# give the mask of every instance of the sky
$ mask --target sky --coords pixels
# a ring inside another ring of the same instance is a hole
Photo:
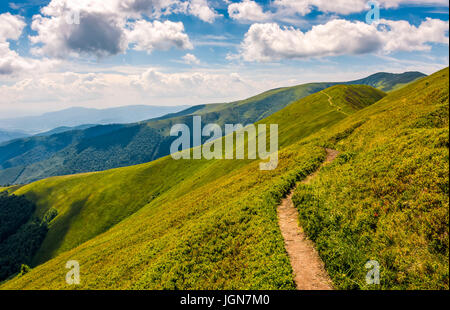
[[[31,0],[0,3],[0,118],[6,118],[37,114],[76,106],[102,108],[130,105],[191,105],[232,101],[246,98],[269,89],[311,82],[342,81],[358,79],[380,71],[398,73],[408,71],[419,71],[430,74],[449,65],[449,0],[382,0],[369,2],[365,0],[97,0]]]

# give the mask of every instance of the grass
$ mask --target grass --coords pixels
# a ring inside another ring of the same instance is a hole
[[[211,104],[195,106],[183,111],[158,118],[133,124],[96,126],[83,130],[75,130],[48,136],[31,137],[8,142],[0,147],[0,184],[26,184],[52,176],[98,171],[144,163],[169,155],[169,147],[173,139],[169,134],[171,126],[178,123],[191,124],[193,115],[201,115],[204,123],[215,123],[222,126],[226,123],[241,123],[245,125],[262,120],[292,103],[314,93],[338,84],[355,84],[368,85],[390,89],[398,83],[406,83],[424,74],[412,73],[397,74],[379,73],[360,80],[341,83],[312,83],[289,87],[274,89],[244,100],[227,103]]]
[[[369,86],[353,86],[337,85],[326,89],[326,94],[332,97],[333,106],[331,106],[325,93],[321,91],[306,98],[290,105],[281,111],[274,114],[261,122],[268,124],[279,124],[279,139],[280,147],[285,147],[302,139],[316,132],[325,127],[329,127],[341,121],[349,115],[354,113],[370,105],[384,97],[385,93]]]
[[[375,104],[345,119],[334,129],[315,142],[338,150],[342,152],[335,162],[323,169],[315,181],[308,185],[302,185],[295,194],[294,201],[299,210],[301,223],[309,236],[316,244],[318,250],[335,285],[342,289],[448,289],[449,277],[448,227],[449,219],[448,177],[449,161],[448,68],[390,94]],[[372,259],[378,261],[381,267],[381,282],[379,286],[368,286],[365,282],[365,263]]]
[[[292,273],[277,224],[276,206],[295,181],[306,176],[319,166],[325,154],[322,148],[311,145],[303,146],[292,144],[299,130],[291,131],[289,119],[297,123],[297,116],[286,110],[273,117],[285,120],[280,125],[280,134],[293,136],[279,154],[279,166],[275,171],[265,172],[258,170],[259,161],[243,160],[207,160],[175,161],[169,156],[147,164],[96,173],[50,178],[21,187],[14,194],[25,195],[38,204],[36,215],[41,217],[52,207],[58,210],[58,215],[52,222],[46,238],[35,259],[35,265],[43,263],[29,273],[6,284],[19,287],[38,288],[65,288],[63,265],[69,256],[80,261],[83,271],[83,288],[268,288],[294,289]],[[313,123],[325,115],[336,120],[347,117],[328,104],[327,96],[320,95],[293,103],[310,119],[303,125],[310,128],[303,136],[330,124],[326,122]],[[351,89],[367,89],[363,86],[343,87],[334,90],[345,92]],[[382,93],[374,90],[373,104]],[[312,108],[314,102],[319,107]],[[357,92],[348,95],[358,96]],[[23,284],[14,284],[16,280]]]
[[[31,137],[24,139],[15,140],[0,146],[0,184],[21,184],[30,183],[48,177],[53,176],[104,170],[148,162],[168,155],[173,138],[169,135],[172,125],[180,123],[192,126],[192,115],[201,115],[204,123],[215,123],[222,126],[226,123],[238,123],[247,124],[254,123],[280,110],[293,102],[334,84],[332,83],[314,83],[268,91],[245,100],[228,103],[201,105],[176,113],[156,119],[128,125],[108,125],[92,127],[88,129],[66,132],[50,136]]]
[[[325,157],[324,145],[341,151],[339,158],[321,171],[317,179],[307,187],[301,187],[295,196],[303,227],[316,244],[336,287],[370,289],[364,284],[365,262],[369,259],[377,259],[382,267],[382,288],[448,288],[448,214],[448,176],[441,173],[448,172],[448,127],[448,111],[448,69],[386,95],[366,86],[338,86],[324,91],[333,98],[331,106],[325,93],[312,94],[265,119],[260,123],[280,122],[280,147],[278,168],[272,171],[260,171],[256,160],[173,161],[169,156],[147,164],[96,173],[50,178],[16,189],[14,193],[25,195],[37,203],[37,214],[42,216],[51,206],[59,211],[35,260],[40,264],[23,276],[18,276],[2,285],[3,289],[295,289],[292,272],[277,223],[276,208],[284,195],[300,180],[317,169]],[[75,288],[65,285],[65,263],[73,258],[81,264],[81,284]],[[447,274],[442,263],[447,260]]]

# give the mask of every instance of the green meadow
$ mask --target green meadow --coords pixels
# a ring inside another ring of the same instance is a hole
[[[193,115],[201,116],[205,123],[214,123],[219,125],[239,123],[245,125],[257,122],[284,108],[294,102],[337,84],[342,85],[367,85],[387,91],[399,85],[404,85],[425,75],[418,72],[406,72],[401,74],[378,73],[359,80],[340,83],[335,82],[311,83],[270,90],[246,99],[233,102],[197,105],[182,111],[158,118],[131,124],[115,124],[90,127],[81,131],[81,128],[51,135],[29,137],[15,140],[0,145],[0,184],[26,184],[49,177],[105,170],[149,162],[170,154],[170,145],[174,139],[170,135],[170,130],[174,124],[191,124]]]
[[[33,259],[30,271],[4,282],[0,289],[295,289],[293,275],[278,225],[276,209],[281,200],[297,182],[318,169],[325,158],[324,146],[341,152],[336,161],[322,169],[313,183],[299,186],[294,197],[300,214],[300,223],[307,234],[315,243],[336,288],[371,289],[365,283],[365,263],[370,259],[378,260],[381,267],[381,289],[448,288],[448,68],[387,94],[370,86],[356,85],[337,85],[315,93],[297,101],[257,122],[263,124],[279,124],[279,163],[277,169],[270,171],[259,171],[259,160],[174,160],[169,156],[144,164],[99,172],[49,178],[26,185],[6,189],[11,193],[24,196],[36,204],[35,216],[42,218],[52,209],[57,210],[57,216],[49,222],[47,235]],[[65,283],[65,265],[68,260],[78,260],[81,267],[81,285],[70,286]]]
[[[449,111],[448,68],[390,94],[375,104],[350,116],[340,123],[331,134],[315,142],[342,152],[335,162],[322,170],[318,177],[310,184],[301,186],[293,197],[300,214],[301,224],[316,246],[335,284],[341,289],[372,288],[365,283],[364,276],[367,272],[363,265],[369,260],[377,260],[381,268],[380,286],[373,288],[390,289],[448,289],[449,275],[449,242],[448,238],[449,210]]]

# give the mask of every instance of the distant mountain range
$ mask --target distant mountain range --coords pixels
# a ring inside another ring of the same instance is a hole
[[[181,111],[190,106],[157,106],[135,105],[133,106],[126,106],[114,108],[102,109],[97,109],[78,107],[71,108],[55,112],[51,112],[38,116],[32,116],[8,119],[0,119],[0,129],[7,131],[19,131],[31,135],[40,133],[54,129],[58,127],[74,127],[87,124],[117,124],[132,123],[162,116],[166,114]]]
[[[359,80],[352,81],[347,83],[353,85],[355,84],[368,85],[386,92],[392,91],[397,89],[409,83],[418,79],[427,76],[420,72],[406,72],[401,74],[397,74],[382,72],[380,72]]]
[[[15,139],[27,137],[29,135],[25,133],[20,131],[9,131],[0,129],[0,144],[3,142]]]
[[[192,126],[192,115],[201,115],[203,123],[215,123],[222,126],[226,123],[236,123],[247,124],[254,123],[284,108],[291,103],[334,85],[343,84],[367,85],[385,89],[394,89],[418,79],[425,75],[416,71],[401,74],[379,73],[360,80],[339,83],[333,82],[303,84],[298,86],[274,89],[248,99],[229,103],[199,105],[184,110],[147,121],[130,124],[120,124],[97,126],[82,130],[68,131],[47,136],[38,136],[15,140],[0,145],[0,184],[6,184],[27,183],[51,176],[63,175],[94,171],[98,171],[148,162],[170,154],[170,145],[175,138],[169,135],[172,125],[180,123]]]
[[[206,121],[229,122],[251,121],[266,115],[256,125],[279,124],[278,167],[270,171],[259,170],[260,159],[232,160],[175,160],[169,156],[144,164],[105,171],[50,178],[29,184],[0,189],[6,201],[25,197],[36,205],[33,211],[22,202],[18,213],[17,203],[8,203],[3,213],[8,215],[0,233],[7,237],[0,245],[0,282],[0,289],[38,289],[235,290],[293,290],[298,288],[286,240],[281,233],[277,211],[284,207],[283,197],[291,196],[294,209],[294,227],[314,246],[335,289],[348,290],[449,290],[449,234],[449,72],[448,68],[402,87],[406,82],[389,86],[397,90],[387,93],[371,86],[318,83],[274,90],[240,102],[196,107],[175,115],[137,124],[100,126],[50,136],[16,140],[14,147],[34,146],[22,161],[70,139],[72,144],[44,160],[23,168],[24,174],[31,178],[33,171],[94,166],[102,167],[117,164],[116,157],[131,162],[164,153],[166,133],[171,124],[191,119],[192,114],[200,114]],[[81,281],[76,287],[65,283],[67,261],[73,259],[81,266]],[[367,282],[368,262],[381,267],[380,283]],[[48,230],[36,235],[35,223],[48,222]],[[337,153],[336,159],[326,165],[326,148]],[[367,80],[385,87],[390,83],[370,76]],[[292,98],[306,95],[309,91],[314,93],[292,102]],[[19,156],[1,163],[19,161]],[[15,225],[19,220],[28,221],[21,226]],[[258,140],[250,135],[248,142]]]
[[[99,125],[97,124],[86,124],[82,125],[72,127],[64,126],[63,126],[55,128],[51,130],[34,135],[35,136],[50,136],[56,134],[65,132],[69,131],[82,130],[97,126]]]

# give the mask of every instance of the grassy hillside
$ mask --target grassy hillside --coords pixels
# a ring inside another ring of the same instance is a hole
[[[324,127],[328,127],[340,121],[349,115],[370,105],[384,97],[385,93],[369,86],[351,86],[337,85],[312,95],[298,103],[290,105],[281,111],[263,120],[264,123],[271,124],[280,124],[279,131],[279,138],[280,146],[284,147],[296,142]],[[329,96],[332,98],[330,103]]]
[[[168,155],[170,146],[174,139],[169,136],[170,128],[175,124],[179,123],[192,124],[192,115],[201,115],[204,123],[212,122],[221,125],[228,123],[253,123],[281,109],[290,103],[332,85],[331,83],[319,83],[302,85],[291,88],[272,90],[245,100],[231,103],[204,105],[192,108],[157,119],[130,125],[118,125],[98,126],[85,130],[53,135],[49,137],[35,137],[14,141],[0,147],[0,175],[0,184],[27,183],[50,176],[73,174],[82,172],[97,171],[143,163]]]
[[[302,116],[303,123],[291,110],[282,110],[272,117],[285,120],[280,124],[280,135],[289,136],[282,144],[279,166],[275,171],[259,171],[258,161],[242,160],[207,160],[175,161],[169,156],[147,164],[90,174],[50,178],[19,188],[14,194],[25,195],[37,204],[36,215],[41,216],[51,207],[58,209],[58,216],[53,220],[43,245],[35,258],[35,264],[54,258],[35,269],[28,275],[7,284],[40,288],[63,288],[65,269],[56,266],[63,266],[68,257],[79,260],[83,270],[83,288],[294,288],[291,272],[277,223],[276,205],[296,180],[304,177],[316,169],[325,157],[325,152],[319,147],[292,142],[301,130],[291,131],[291,122],[308,129],[303,136],[330,125],[319,121],[324,117],[330,118],[330,124],[348,117],[335,107],[339,106],[354,114],[358,107],[348,106],[339,98],[352,98],[351,102],[360,102],[360,107],[365,107],[382,97],[383,93],[365,86],[338,86],[326,91],[337,97],[331,106],[326,95],[318,93],[291,104]],[[369,93],[373,95],[372,100],[368,100]]]
[[[336,161],[322,170],[319,176],[309,185],[302,185],[295,194],[294,201],[299,210],[301,222],[306,232],[315,243],[335,284],[340,288],[371,288],[365,284],[364,276],[367,272],[363,265],[370,259],[378,261],[381,268],[381,289],[448,289],[449,285],[449,226],[449,105],[448,68],[425,79],[390,94],[377,103],[345,119],[331,132],[314,142],[337,149],[342,152]]]
[[[73,258],[81,264],[81,289],[103,288],[124,289],[235,289],[294,289],[293,276],[277,223],[276,206],[294,184],[316,169],[325,158],[324,146],[340,150],[340,155],[335,162],[322,169],[313,182],[298,189],[295,196],[302,225],[310,238],[314,240],[336,287],[371,289],[365,283],[365,263],[373,258],[381,265],[381,285],[373,288],[391,289],[396,288],[448,288],[448,174],[449,150],[448,107],[448,68],[430,76],[389,94],[377,102],[384,94],[367,87],[343,86],[333,87],[307,97],[261,121],[266,124],[280,121],[280,159],[278,168],[272,171],[259,171],[258,161],[240,160],[206,160],[174,161],[169,156],[147,164],[96,173],[47,179],[15,189],[16,195],[25,195],[37,203],[37,214],[43,214],[51,207],[58,209],[58,215],[50,225],[50,230],[36,260],[54,257],[28,273],[3,283],[2,289],[74,288],[65,284],[65,263]],[[59,248],[44,248],[48,238],[54,238],[48,245],[56,243]],[[103,219],[118,220],[116,226]]]
[[[0,176],[0,184],[25,183],[51,176],[103,170],[147,162],[168,155],[170,143],[174,140],[168,136],[172,125],[178,123],[187,123],[193,112],[207,120],[222,123],[230,122],[235,119],[248,123],[256,121],[262,114],[266,113],[267,105],[272,101],[271,97],[280,91],[276,91],[260,95],[242,102],[227,104],[206,105],[192,108],[184,112],[173,114],[171,118],[163,117],[154,121],[125,125],[99,126],[81,131],[76,131],[53,135],[49,137],[35,137],[14,141],[0,147]],[[277,103],[268,110],[273,112],[280,109],[292,101],[295,95],[290,92],[283,92],[284,96],[277,95]],[[303,95],[308,95],[309,86]],[[310,91],[315,91],[314,86]]]
[[[97,171],[143,163],[168,155],[170,145],[173,140],[169,135],[171,125],[179,123],[191,124],[193,115],[201,115],[204,123],[212,122],[221,125],[228,123],[240,123],[244,124],[253,123],[265,118],[282,109],[295,101],[334,85],[338,83],[312,83],[292,87],[275,89],[241,101],[228,103],[203,105],[192,107],[186,110],[148,121],[129,125],[99,126],[85,130],[53,135],[49,137],[37,137],[15,141],[0,147],[0,180],[0,184],[27,183],[47,177],[93,171]],[[398,82],[405,83],[418,77],[405,74],[398,75],[382,73],[361,80],[350,82],[344,84],[361,84],[394,85]]]
[[[376,88],[386,92],[392,91],[400,88],[412,82],[421,78],[425,77],[426,75],[420,72],[407,72],[400,74],[395,74],[383,72],[380,72],[363,79],[358,80],[350,82],[350,84],[357,84],[368,85]]]

